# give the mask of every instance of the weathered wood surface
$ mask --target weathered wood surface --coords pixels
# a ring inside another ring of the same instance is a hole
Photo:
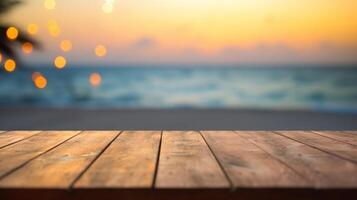
[[[178,132],[168,132],[164,131],[162,138],[161,150],[158,169],[158,172],[155,186],[159,188],[203,188],[210,187],[214,188],[219,187],[229,187],[229,183],[220,167],[212,153],[201,136],[199,132],[192,131],[184,132],[176,131]]]
[[[312,147],[275,133],[271,132],[237,132],[238,134],[252,142],[274,157],[278,159],[310,181],[314,183],[316,188],[334,188],[357,187],[357,176],[351,174],[357,174],[357,165],[354,163]]]
[[[231,131],[218,132],[214,131],[203,131],[202,134],[224,168],[231,179],[235,187],[281,187],[288,186],[301,187],[308,186],[309,182],[290,168],[265,152],[254,144],[245,139],[241,136]]]
[[[84,171],[89,164],[97,157],[104,147],[105,147],[111,142],[118,133],[119,132],[113,131],[100,132],[98,131],[85,131],[54,149],[34,160],[0,180],[0,186],[22,187],[27,187],[31,188],[35,187],[58,188],[68,188],[73,183],[80,173]]]
[[[43,132],[27,139],[9,146],[5,147],[0,150],[0,177],[2,177],[8,173],[20,167],[26,163],[55,147],[79,133],[79,131],[56,132],[56,131],[52,132],[46,131],[48,132]]]
[[[2,148],[10,145],[20,141],[24,139],[28,138],[40,132],[41,131],[12,131],[4,132],[0,131],[0,148]]]
[[[348,132],[338,131],[312,131],[315,133],[319,135],[327,137],[341,142],[345,142],[345,143],[357,146],[357,131],[353,133],[352,131]]]
[[[356,144],[357,132],[349,131],[344,132],[324,131],[280,131],[274,132],[260,131],[94,131],[5,131],[0,134],[0,199],[33,199],[34,195],[39,199],[145,199],[149,198],[154,199],[231,199],[235,198],[252,199],[297,199],[301,198],[310,199],[322,198],[327,199],[344,199],[357,195],[357,157]]]
[[[119,187],[146,188],[151,188],[154,179],[154,175],[157,159],[161,135],[161,131],[143,132],[145,131],[125,131],[119,136],[91,167],[80,179],[76,184],[75,187],[79,188],[108,187],[106,188]]]
[[[332,139],[324,137],[322,137],[316,134],[312,134],[308,132],[300,131],[287,131],[283,132],[279,132],[277,133],[287,137],[305,144],[321,150],[352,161],[353,162],[357,163],[357,147],[343,142],[336,141]]]

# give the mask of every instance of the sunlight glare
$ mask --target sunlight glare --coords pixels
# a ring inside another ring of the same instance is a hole
[[[51,10],[55,9],[56,5],[56,1],[54,0],[45,0],[44,2],[44,6],[46,9]]]

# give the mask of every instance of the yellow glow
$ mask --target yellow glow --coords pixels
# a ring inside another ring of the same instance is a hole
[[[0,52],[0,64],[2,61],[2,54]]]
[[[9,27],[6,32],[6,36],[7,34],[8,39],[13,40],[17,39],[18,35],[19,34],[17,29],[14,27]]]
[[[66,59],[62,56],[57,56],[54,61],[54,64],[56,68],[61,69],[65,67],[66,65]]]
[[[32,35],[33,35],[37,34],[38,30],[38,26],[35,24],[29,24],[27,27],[27,32]]]
[[[65,52],[67,52],[71,50],[72,49],[72,45],[71,41],[67,40],[62,40],[60,44],[60,48]]]
[[[31,43],[27,42],[26,42],[22,45],[22,49],[24,53],[28,54],[32,53],[33,49],[33,45]]]
[[[100,86],[102,79],[100,74],[98,73],[92,73],[89,77],[89,81],[92,86],[95,87],[96,87]]]
[[[5,61],[4,67],[5,71],[9,72],[13,72],[16,68],[16,63],[13,59],[9,59]]]
[[[95,49],[95,53],[98,57],[102,57],[106,55],[107,51],[105,46],[101,45],[97,45]]]
[[[51,10],[55,9],[56,5],[56,1],[54,0],[45,0],[44,2],[44,6],[46,9]]]
[[[104,3],[106,4],[103,4],[102,9],[104,13],[108,13],[106,14],[112,13],[113,9],[113,5],[108,3]]]
[[[300,0],[296,1],[282,0],[161,0],[140,1],[136,0],[117,0],[121,12],[115,12],[116,7],[104,0],[94,1],[83,0],[67,1],[58,1],[55,12],[46,12],[42,5],[45,0],[40,0],[40,4],[30,2],[14,10],[7,17],[17,25],[22,26],[27,26],[28,21],[24,20],[24,16],[29,16],[29,21],[45,25],[50,16],[59,21],[53,35],[63,34],[82,49],[88,49],[93,50],[97,43],[110,44],[111,49],[122,49],[127,57],[142,59],[149,57],[182,58],[181,54],[188,50],[192,50],[205,56],[211,53],[219,53],[230,47],[246,51],[267,51],[258,49],[262,46],[284,46],[310,58],[315,50],[329,52],[328,45],[351,52],[357,44],[357,0]],[[155,40],[155,48],[149,47],[143,51],[135,45],[142,38],[151,38]],[[52,44],[53,40],[42,36],[43,44]],[[107,55],[108,59],[115,59],[115,54]],[[87,60],[92,58],[81,56],[81,59]],[[107,11],[111,15],[103,15]],[[255,57],[251,60],[260,59]]]
[[[49,32],[51,36],[55,37],[59,36],[60,32],[61,32],[57,22],[54,20],[49,20],[47,26]]]
[[[41,74],[37,72],[34,72],[32,78],[33,76],[33,80],[35,87],[37,87],[39,89],[44,89],[47,85],[47,79]]]

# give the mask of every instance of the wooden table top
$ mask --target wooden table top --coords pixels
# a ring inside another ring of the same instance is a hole
[[[233,199],[241,196],[247,199],[301,199],[313,199],[319,197],[330,199],[338,199],[344,197],[357,197],[357,131],[193,131],[0,131],[0,199],[25,199],[36,196],[37,199],[151,199]]]

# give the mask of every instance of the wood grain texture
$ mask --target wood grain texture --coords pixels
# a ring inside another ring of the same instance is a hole
[[[0,149],[6,146],[13,144],[22,140],[30,137],[40,132],[41,131],[7,131],[9,132],[4,132],[0,134]]]
[[[313,132],[322,136],[324,136],[341,142],[345,142],[345,143],[357,146],[357,131],[356,133],[343,131],[313,131]]]
[[[184,131],[186,132],[174,131],[170,132],[164,131],[162,138],[160,157],[156,182],[156,188],[214,188],[229,187],[229,183],[214,156],[208,147],[200,134],[200,133],[192,131]]]
[[[357,187],[357,176],[351,174],[357,174],[357,165],[345,160],[300,143],[280,135],[269,132],[246,131],[242,132],[238,131],[238,134],[254,143],[268,153],[292,168],[297,172],[313,182],[317,188],[352,188]]]
[[[354,162],[357,163],[357,147],[356,147],[352,145],[341,142],[315,134],[311,134],[310,132],[302,131],[279,131],[277,133],[293,139],[303,143],[317,148],[341,157]]]
[[[202,134],[232,181],[235,187],[304,187],[312,185],[291,169],[262,150],[252,143],[245,139],[241,136],[232,131],[203,131]]]
[[[0,177],[2,177],[7,173],[16,168],[22,165],[28,161],[44,153],[57,145],[74,136],[80,132],[78,131],[44,131],[34,136],[22,141],[12,145],[0,149]]]
[[[111,188],[115,187],[122,188],[151,188],[153,182],[161,136],[161,131],[126,131],[120,134],[120,135],[90,168],[78,181],[75,185],[76,188]]]
[[[56,148],[44,154],[28,163],[24,166],[7,176],[0,181],[0,187],[4,186],[9,187],[34,188],[69,188],[71,184],[80,174],[118,134],[118,131],[85,131],[67,141]]]

